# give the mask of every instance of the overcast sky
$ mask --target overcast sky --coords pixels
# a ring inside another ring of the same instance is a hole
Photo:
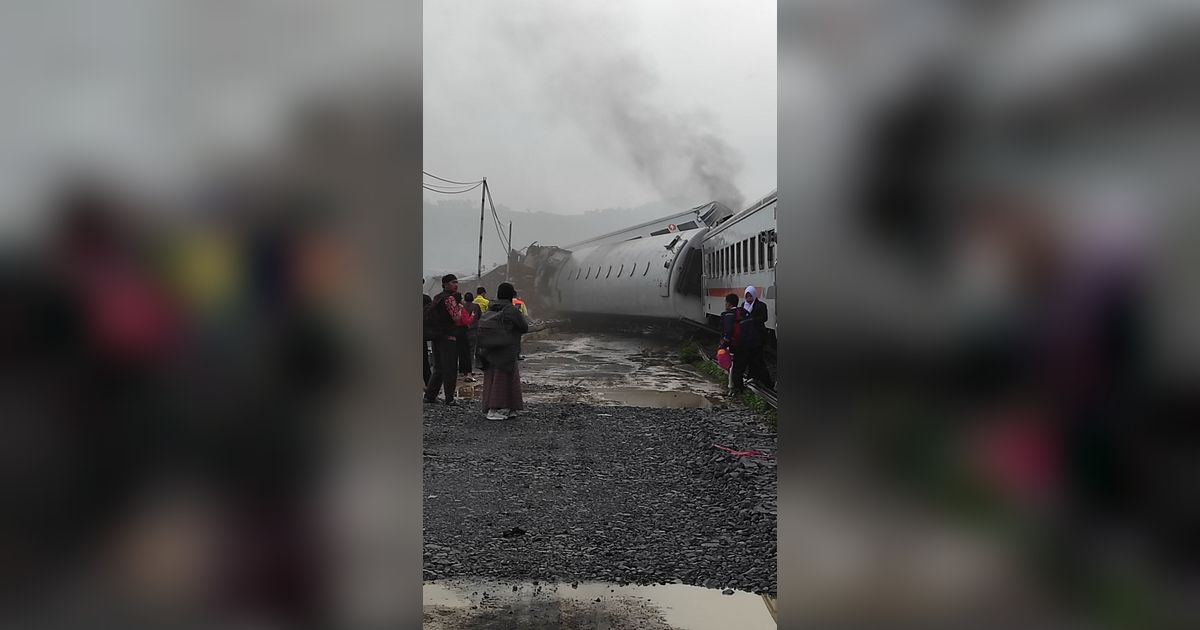
[[[424,4],[423,55],[424,87],[424,162],[427,171],[450,179],[473,180],[486,176],[496,201],[514,208],[564,213],[672,199],[701,204],[716,196],[748,202],[776,187],[776,4],[772,1],[675,0],[591,2],[440,0]],[[430,200],[445,196],[426,192]]]

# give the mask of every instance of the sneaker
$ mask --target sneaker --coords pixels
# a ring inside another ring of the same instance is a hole
[[[492,421],[498,421],[506,419],[506,415],[501,413],[500,410],[489,410],[486,415],[486,419]]]
[[[506,414],[506,419],[513,419],[517,418],[519,414],[516,410],[511,410]]]
[[[458,406],[458,404],[455,399],[450,399],[445,402],[446,407],[447,406]]]
[[[465,382],[473,383],[477,382],[475,378],[471,376],[464,376],[462,380]]]

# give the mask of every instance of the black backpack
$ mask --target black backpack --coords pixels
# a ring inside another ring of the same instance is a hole
[[[445,332],[446,325],[443,317],[439,316],[445,314],[444,295],[439,295],[438,299],[433,300],[430,304],[424,306],[423,317],[423,337],[425,341],[431,341],[446,333]]]
[[[477,343],[478,347],[488,349],[505,347],[514,341],[512,333],[503,316],[503,309],[498,310],[489,310],[482,315],[478,322]]]

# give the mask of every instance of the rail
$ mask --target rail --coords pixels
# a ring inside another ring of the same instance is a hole
[[[776,392],[760,385],[752,380],[745,382],[745,386],[770,405],[773,409],[778,410],[778,400]],[[715,365],[719,364],[711,357],[701,348],[699,352],[704,360]]]

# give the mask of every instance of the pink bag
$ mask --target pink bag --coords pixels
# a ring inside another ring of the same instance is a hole
[[[730,370],[732,363],[732,355],[724,348],[719,348],[716,354],[716,359],[718,364],[722,369],[727,371]]]

